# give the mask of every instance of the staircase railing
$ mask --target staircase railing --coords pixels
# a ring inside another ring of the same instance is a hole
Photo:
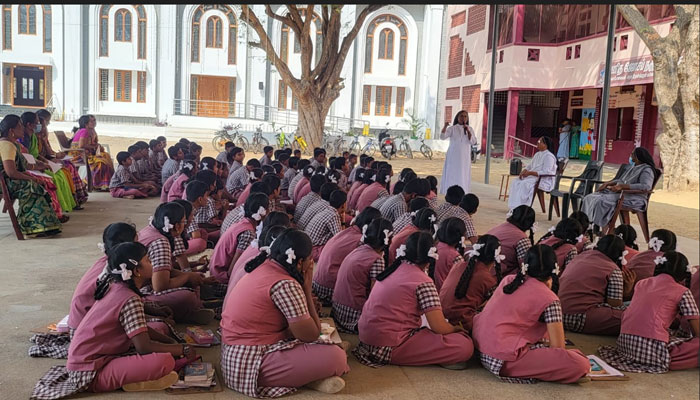
[[[508,138],[508,151],[506,155],[506,159],[512,158],[515,156],[525,158],[532,158],[538,150],[537,146],[525,140],[509,135]]]

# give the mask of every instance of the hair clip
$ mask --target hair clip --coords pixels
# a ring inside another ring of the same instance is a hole
[[[391,177],[390,175],[386,175],[385,179],[385,183],[389,183],[391,181]]]
[[[97,245],[98,249],[102,251],[103,252],[105,252],[105,247],[104,243],[100,242],[98,242]]]
[[[271,253],[271,246],[263,246],[262,248],[261,246],[259,250],[262,252],[267,252],[265,253],[269,256]]]
[[[116,269],[111,271],[112,274],[121,274],[122,280],[125,281],[130,280],[132,276],[132,271],[128,269],[127,268],[127,264],[125,263],[120,263],[119,265],[120,269]],[[129,261],[134,261],[130,259]]]
[[[467,253],[471,259],[471,257],[476,257],[480,256],[480,252],[478,250],[485,246],[482,244],[478,243],[473,245],[471,250],[467,251]],[[465,246],[466,238],[462,236],[462,246]]]
[[[371,179],[376,182],[376,178],[377,178],[376,174],[374,174]]]
[[[530,229],[533,233],[537,232],[538,228],[538,222],[534,222]]]
[[[168,216],[164,216],[163,220],[163,224],[162,231],[165,233],[169,233],[169,231],[175,226],[171,224]]]
[[[149,216],[148,221],[149,225],[152,225],[154,220],[154,217],[153,216]]]
[[[387,229],[385,229],[383,230],[384,236],[384,243],[385,245],[389,245],[389,241],[391,237],[392,233],[393,232]]]
[[[698,272],[698,268],[699,267],[695,266],[688,265],[687,268],[687,272],[688,272],[692,275]]]
[[[560,272],[560,269],[558,263],[555,262],[554,267],[554,269],[552,271],[553,274],[559,276]]]
[[[293,248],[289,247],[285,252],[286,256],[287,254],[287,258],[286,262],[289,264],[292,264],[296,258],[297,258],[293,249]]]
[[[652,237],[648,243],[649,247],[650,248],[654,250],[655,252],[659,252],[661,249],[664,243],[664,241],[656,237]]]
[[[527,275],[528,270],[529,266],[527,263],[523,263],[522,262],[520,271],[522,275]]]
[[[506,213],[506,217],[508,218],[512,217],[513,213],[513,210],[512,209],[510,210]]]
[[[406,255],[406,246],[405,244],[401,244],[396,250],[396,258],[405,257]]]
[[[627,265],[627,261],[625,257],[625,256],[629,254],[629,252],[628,250],[624,250],[619,258],[620,261],[622,266],[623,266]]]
[[[499,246],[495,249],[494,256],[494,260],[496,263],[500,263],[506,259],[506,256],[502,254],[501,253],[501,246]]]
[[[411,213],[410,211],[410,216],[413,217],[415,217],[417,213],[417,211],[412,211]]]
[[[364,244],[366,238],[366,234],[368,227],[368,225],[364,225],[362,228],[362,235],[361,240]]]
[[[624,240],[624,237],[622,233],[620,233],[616,235],[618,238],[619,236],[619,238]]]
[[[654,260],[655,265],[659,265],[664,263],[668,261],[666,257],[662,256],[657,256]]]
[[[435,222],[437,219],[435,215],[434,214],[429,216],[429,220],[432,222]]]
[[[428,257],[432,258],[437,261],[439,258],[438,252],[436,246],[435,248],[434,246],[430,248],[428,253]]]
[[[259,221],[261,220],[263,216],[265,216],[267,212],[265,208],[261,206],[260,206],[257,212],[253,214],[251,216],[254,220]]]
[[[250,171],[249,174],[249,178],[255,180],[253,179],[257,179],[255,173],[252,171]]]
[[[586,235],[583,234],[579,235],[576,239],[577,243],[580,243],[584,241],[585,240],[585,236]]]
[[[207,170],[209,169],[207,164],[203,164],[202,168],[201,169],[201,170],[205,171],[203,170]]]
[[[593,224],[595,223],[590,223],[588,226],[587,231],[591,231],[594,230],[595,225]]]
[[[333,175],[329,175],[328,178],[329,182],[334,183],[336,183],[337,185],[338,182],[335,176]]]
[[[553,234],[556,230],[556,226],[553,226],[548,229],[548,233],[549,233]]]
[[[188,163],[186,164],[184,164],[182,168],[185,169],[191,170],[193,169],[193,165]]]

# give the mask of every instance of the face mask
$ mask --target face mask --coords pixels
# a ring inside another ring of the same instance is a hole
[[[630,155],[629,160],[629,164],[631,165],[635,165],[635,162],[634,162],[632,157]]]
[[[38,124],[35,126],[34,133],[40,133],[42,129],[42,125],[40,124]]]

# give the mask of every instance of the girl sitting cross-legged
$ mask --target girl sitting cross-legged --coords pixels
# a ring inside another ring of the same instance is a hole
[[[550,231],[550,232],[541,238],[539,244],[545,244],[551,246],[557,257],[557,262],[560,267],[560,273],[564,271],[567,265],[577,256],[578,252],[576,248],[576,244],[584,240],[583,230],[579,222],[571,218],[567,218],[562,220],[554,227]]]

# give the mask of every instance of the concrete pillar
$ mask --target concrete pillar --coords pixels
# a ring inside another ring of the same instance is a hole
[[[425,6],[423,27],[422,44],[419,57],[421,61],[420,76],[417,76],[417,88],[416,95],[418,96],[417,111],[418,117],[426,120],[428,129],[429,127],[434,135],[441,126],[435,125],[436,117],[438,113],[437,108],[438,85],[440,72],[440,63],[436,61],[440,59],[440,46],[433,45],[438,38],[442,38],[443,18],[444,6],[429,4]]]
[[[504,135],[504,159],[509,159],[512,157],[511,148],[512,144],[509,136],[516,136],[516,130],[518,114],[519,91],[509,90],[508,93],[505,130]]]
[[[157,82],[156,90],[158,99],[156,113],[158,120],[171,119],[174,108],[174,100],[177,96],[176,87],[179,89],[180,85],[175,83],[179,81],[179,75],[176,74],[177,68],[176,66],[179,61],[176,56],[179,54],[176,43],[177,32],[182,30],[176,29],[179,23],[177,16],[177,5],[160,4],[154,6],[157,10],[158,24],[156,28],[158,31],[158,40],[156,49],[152,48],[150,50],[155,51],[158,56],[158,66],[157,70],[153,72],[155,76],[154,81]]]

